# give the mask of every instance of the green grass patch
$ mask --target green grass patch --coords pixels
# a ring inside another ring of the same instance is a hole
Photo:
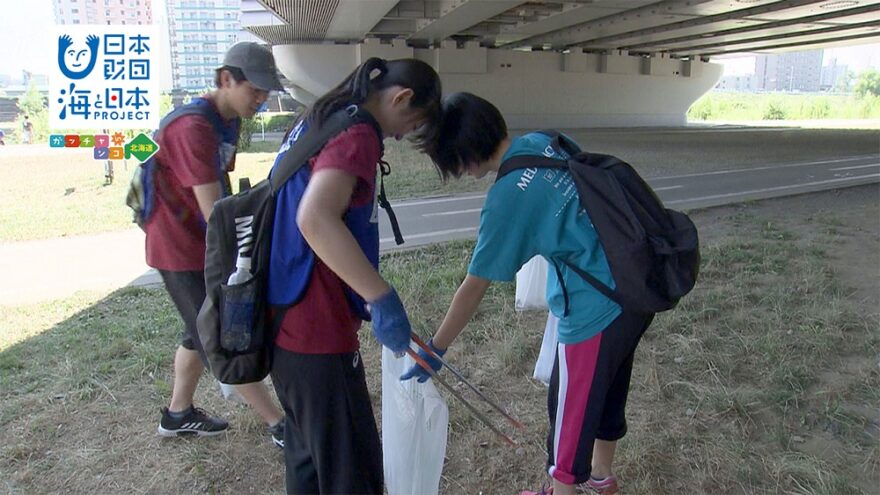
[[[115,231],[133,227],[131,210],[125,205],[125,198],[136,161],[114,161],[115,181],[110,185],[104,185],[104,160],[94,160],[90,149],[56,149],[31,147],[0,155],[0,242],[19,241]],[[484,190],[492,183],[488,180],[477,181],[470,178],[443,184],[428,158],[414,150],[408,143],[387,140],[385,159],[392,165],[392,174],[384,180],[389,198],[396,199]],[[233,190],[238,190],[239,178],[248,177],[253,185],[267,177],[277,155],[278,143],[271,141],[254,141],[249,151],[237,154],[235,171],[230,174]]]
[[[391,174],[385,178],[386,193],[390,199],[398,200],[411,198],[487,190],[492,184],[492,178],[477,180],[468,176],[443,183],[429,158],[416,150],[406,141],[385,140],[385,159],[391,167]],[[257,167],[249,156],[243,169],[237,168],[236,174],[241,177],[251,173],[258,178],[266,176],[280,145],[279,141],[258,141],[254,140],[244,156],[254,153],[271,153],[271,161],[259,158]],[[243,160],[239,154],[239,161]]]
[[[253,135],[251,143],[248,149],[240,152],[240,154],[253,153],[277,153],[280,146],[280,140],[259,140],[259,133]]]
[[[851,302],[829,268],[829,242],[804,239],[795,231],[744,209],[730,221],[728,239],[705,246],[700,284],[676,309],[658,316],[637,351],[629,407],[629,433],[618,448],[618,472],[628,493],[704,493],[805,494],[870,493],[880,467],[875,426],[880,375],[875,362],[880,349],[875,320]],[[283,467],[257,419],[246,408],[222,401],[208,378],[201,381],[197,403],[229,418],[234,426],[224,438],[165,442],[155,437],[156,410],[169,399],[171,376],[170,363],[181,323],[162,289],[124,289],[109,295],[81,294],[66,300],[12,308],[0,325],[0,474],[11,493],[198,491],[239,494],[256,485],[273,494],[283,492]],[[450,434],[441,492],[508,493],[544,482],[545,388],[529,379],[540,344],[546,313],[513,311],[514,284],[493,284],[477,315],[447,355],[483,391],[526,424],[526,431],[510,432],[521,444],[514,450],[500,443],[458,403],[450,397]],[[416,331],[428,337],[436,330],[458,285],[464,277],[474,242],[454,242],[382,256],[382,272],[402,296]],[[360,334],[375,411],[379,414],[379,349],[367,327]],[[846,223],[832,218],[826,221],[845,231]],[[501,426],[500,417],[486,411]]]
[[[880,119],[880,97],[872,96],[858,97],[854,95],[784,94],[779,93],[765,94],[710,91],[697,100],[687,112],[688,120],[812,120],[835,119]]]

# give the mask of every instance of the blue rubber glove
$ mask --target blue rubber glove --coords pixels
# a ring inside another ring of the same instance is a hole
[[[390,292],[370,303],[370,307],[372,322],[372,331],[377,340],[384,346],[396,353],[404,352],[409,346],[411,338],[411,326],[401,300],[393,287]]]
[[[430,378],[429,374],[420,364],[416,363],[403,375],[400,378],[401,381],[405,381],[417,376],[417,378],[419,383],[423,383]],[[442,367],[442,363],[436,358],[428,355],[428,354],[424,349],[420,349],[418,355],[423,359],[431,366],[435,373],[439,371]],[[434,346],[432,339],[427,342],[427,346],[438,356],[443,357],[447,350],[442,350]]]

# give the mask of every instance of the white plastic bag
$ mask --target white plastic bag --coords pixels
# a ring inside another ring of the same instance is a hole
[[[549,386],[556,356],[557,344],[557,332],[559,319],[551,313],[548,312],[548,318],[545,327],[541,348],[535,366],[533,377],[538,380]]]
[[[402,382],[398,378],[415,363],[410,357],[395,358],[391,351],[383,347],[382,356],[382,437],[385,483],[389,495],[438,494],[447,441],[448,409],[445,401],[430,380],[421,385],[415,378]]]
[[[245,400],[236,390],[234,385],[228,384],[218,381],[216,381],[219,387],[224,398],[231,401],[246,404]]]
[[[541,256],[535,256],[524,265],[517,273],[516,278],[515,309],[519,311],[533,309],[547,309],[546,290],[548,266],[548,262]]]

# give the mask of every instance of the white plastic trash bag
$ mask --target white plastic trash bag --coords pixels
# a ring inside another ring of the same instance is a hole
[[[395,358],[391,351],[383,347],[382,354],[382,436],[385,483],[389,495],[438,494],[447,441],[448,407],[431,380],[421,385],[415,378],[402,382],[398,378],[415,363],[410,357]]]
[[[224,398],[231,401],[246,404],[245,400],[236,390],[234,385],[228,384],[218,381],[216,381],[219,387]]]
[[[516,278],[515,309],[519,311],[534,309],[547,309],[546,290],[548,267],[548,262],[541,256],[535,256],[524,265],[517,273]]]
[[[546,324],[541,347],[533,374],[534,378],[548,385],[550,382],[556,355],[558,337],[557,332],[559,319],[551,313],[548,312],[548,318]]]

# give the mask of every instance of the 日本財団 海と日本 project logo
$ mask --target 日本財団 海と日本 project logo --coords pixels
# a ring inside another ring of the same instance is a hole
[[[53,69],[50,75],[50,129],[156,129],[159,124],[159,114],[158,51],[161,45],[158,27],[151,25],[60,25],[55,27]]]

